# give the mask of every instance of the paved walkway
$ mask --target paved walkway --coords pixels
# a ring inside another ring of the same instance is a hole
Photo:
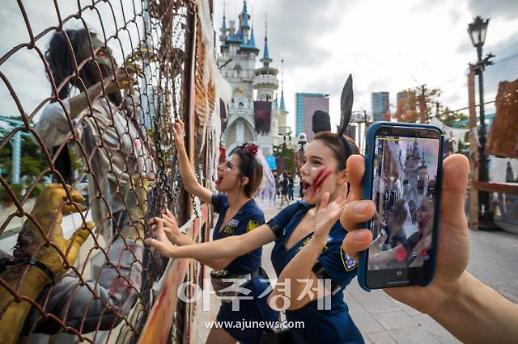
[[[418,344],[437,343],[461,343],[431,318],[391,298],[382,291],[365,292],[359,286],[355,278],[347,288],[345,294],[345,299],[350,309],[350,314],[363,335],[366,342],[379,344],[392,343],[414,343]],[[497,232],[490,232],[470,231],[471,252],[468,270],[481,280],[495,289],[514,302],[518,302],[518,239],[518,235],[501,231]],[[214,298],[210,312],[198,312],[195,320],[194,343],[204,343],[208,332],[204,325],[205,320],[214,320],[219,306],[219,301]],[[272,279],[276,276],[271,265],[270,256],[273,243],[263,247],[263,266]],[[273,216],[281,209],[269,206],[264,208],[266,221]]]

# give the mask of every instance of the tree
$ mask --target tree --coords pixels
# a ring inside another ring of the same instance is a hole
[[[440,88],[429,88],[424,84],[413,88],[408,89],[402,92],[398,93],[398,101],[396,117],[399,122],[408,122],[412,123],[419,122],[428,122],[428,120],[432,115],[433,108],[436,106],[437,100],[441,93]]]
[[[20,168],[21,175],[26,175],[30,177],[37,177],[42,171],[48,167],[48,162],[39,145],[27,135],[22,135],[21,147]],[[10,143],[6,143],[0,151],[0,161],[2,161],[2,172],[10,183],[12,183],[11,179],[12,167],[12,146]],[[13,119],[17,120],[21,120],[21,116]]]
[[[293,174],[296,173],[295,154],[295,150],[288,148],[286,144],[280,145],[274,145],[273,148],[274,156],[277,161],[282,161],[282,167],[284,171],[289,172]],[[279,170],[279,165],[278,168]]]
[[[460,112],[452,111],[447,107],[445,107],[443,111],[438,115],[438,119],[443,123],[448,126],[454,126],[455,123],[461,121],[466,121],[468,118],[468,116]]]
[[[438,88],[427,88],[425,84],[415,88],[418,95],[418,101],[420,112],[422,122],[427,122],[432,115],[432,109],[436,106],[438,97],[439,97],[442,91]]]

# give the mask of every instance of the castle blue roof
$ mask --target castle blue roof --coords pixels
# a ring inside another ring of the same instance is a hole
[[[245,44],[243,42],[240,46],[240,48],[251,49],[259,51],[259,50],[256,46],[254,32],[254,31],[252,27],[251,34],[249,41]]]
[[[250,16],[249,15],[247,12],[247,8],[246,1],[247,0],[243,1],[243,7],[241,15],[242,19],[241,24],[241,28],[250,28],[249,21]]]
[[[271,62],[272,60],[269,55],[268,42],[267,37],[265,37],[265,41],[264,45],[263,56],[261,60],[261,62]]]
[[[241,28],[245,28],[249,29],[250,27],[248,19],[249,15],[247,14],[243,14],[241,25]]]
[[[286,112],[285,102],[284,97],[283,91],[281,91],[281,97],[280,104],[280,108],[279,108],[281,112]]]
[[[243,38],[242,33],[240,30],[236,32],[236,33],[228,35],[226,42],[229,43],[243,43]]]
[[[255,48],[256,46],[254,32],[253,28],[252,27],[250,39],[249,40],[248,45],[253,47]]]

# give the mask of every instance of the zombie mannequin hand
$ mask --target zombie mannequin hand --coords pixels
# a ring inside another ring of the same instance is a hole
[[[130,192],[134,193],[136,200],[136,205],[128,209],[129,220],[129,224],[123,226],[120,233],[123,238],[138,241],[144,240],[145,217],[146,217],[148,211],[147,200],[147,196],[148,190],[153,186],[153,182],[150,178],[137,176],[133,176],[132,179],[133,188]]]
[[[64,216],[86,210],[85,206],[81,204],[84,200],[77,190],[67,187],[72,202],[69,201],[66,191],[60,184],[50,184],[38,198],[31,214],[41,227],[41,232],[36,224],[29,219],[26,221],[20,234],[18,240],[14,253],[14,259],[34,255],[34,258],[47,266],[54,273],[56,278],[59,278],[76,259],[81,245],[85,242],[94,226],[93,222],[86,222],[85,225],[77,229],[70,239],[64,239],[61,224]],[[46,245],[47,241],[42,232],[47,236],[50,244]]]
[[[80,247],[87,239],[94,226],[92,222],[87,222],[76,231],[69,240],[64,239],[61,224],[64,216],[72,213],[79,212],[86,208],[79,203],[84,200],[78,191],[67,186],[70,199],[62,186],[57,184],[50,184],[37,199],[31,215],[34,220],[27,219],[19,235],[13,256],[14,264],[8,265],[1,275],[1,279],[20,296],[26,299],[34,301],[46,285],[55,282],[77,258]],[[0,336],[4,343],[16,343],[19,335],[32,304],[27,301],[15,302],[15,297],[4,287],[0,285],[0,309],[5,309],[0,319]],[[39,262],[37,266],[31,263],[19,264],[24,258]]]

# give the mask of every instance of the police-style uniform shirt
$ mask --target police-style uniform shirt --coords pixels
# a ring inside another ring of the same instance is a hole
[[[212,239],[216,240],[235,235],[242,235],[252,230],[265,223],[264,214],[255,201],[252,199],[245,203],[232,219],[222,228],[223,222],[229,207],[228,199],[225,194],[213,194],[212,199],[212,204],[215,212],[219,214],[218,220],[214,229]],[[247,254],[239,257],[238,257],[227,266],[225,269],[234,274],[244,274],[256,271],[261,267],[261,260],[262,248],[259,248]]]
[[[331,279],[339,290],[332,295],[328,295],[331,299],[328,309],[318,309],[318,300],[314,300],[298,310],[286,311],[287,321],[304,321],[304,329],[291,329],[296,343],[364,343],[362,336],[349,315],[348,308],[344,301],[343,290],[357,274],[356,261],[347,257],[341,248],[342,243],[347,232],[338,221],[331,228],[326,246],[318,259],[318,263],[324,271],[326,278]],[[268,223],[276,236],[276,242],[272,252],[272,264],[278,276],[282,271],[311,238],[312,234],[302,239],[288,250],[285,245],[291,235],[311,206],[302,201],[298,201],[284,209]],[[300,295],[291,295],[292,298]]]
[[[232,302],[223,302],[217,317],[218,321],[223,322],[260,321],[279,321],[279,313],[268,306],[267,299],[270,293],[267,277],[260,274],[254,277],[242,286],[251,292],[244,298],[239,298],[239,311],[232,311]],[[242,235],[265,223],[264,214],[253,199],[246,202],[231,220],[222,228],[223,222],[229,206],[227,196],[223,194],[212,194],[212,204],[219,217],[213,232],[213,241],[235,235]],[[262,247],[233,260],[225,269],[236,276],[255,272],[261,268],[261,261]],[[242,344],[255,344],[260,342],[263,330],[259,328],[244,329],[231,326],[223,329]]]

